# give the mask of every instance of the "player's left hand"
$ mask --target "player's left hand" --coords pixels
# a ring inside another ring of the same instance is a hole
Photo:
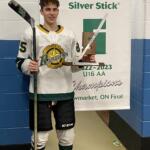
[[[82,61],[85,62],[95,62],[95,55],[93,54],[89,54],[84,56],[83,55]]]

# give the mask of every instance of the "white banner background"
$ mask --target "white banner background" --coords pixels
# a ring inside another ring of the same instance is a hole
[[[130,58],[131,48],[131,4],[130,0],[103,0],[99,1],[93,0],[75,0],[77,1],[69,0],[60,0],[61,3],[59,19],[59,23],[64,26],[74,31],[81,48],[82,45],[83,19],[102,19],[105,14],[109,14],[106,20],[106,54],[100,54],[96,55],[96,61],[103,62],[107,65],[102,69],[98,69],[98,67],[87,68],[77,73],[72,74],[74,78],[76,110],[103,110],[130,109],[130,66],[131,62]],[[87,7],[89,3],[92,7]],[[95,88],[92,87],[91,84],[95,86]],[[96,9],[96,3],[98,4]],[[114,9],[108,9],[112,7]],[[101,8],[99,7],[101,3]]]

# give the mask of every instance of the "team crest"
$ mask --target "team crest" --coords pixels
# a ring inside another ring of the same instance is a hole
[[[63,51],[65,50],[61,47],[62,46],[55,44],[51,44],[53,45],[48,45],[48,46],[44,48],[42,57],[41,58],[41,65],[46,65],[50,68],[53,68],[54,69],[62,66],[64,61],[65,61],[65,57],[69,55]]]

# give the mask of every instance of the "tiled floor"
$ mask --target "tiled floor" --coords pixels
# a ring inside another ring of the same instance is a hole
[[[117,138],[112,132],[103,122],[99,117],[96,112],[90,111],[92,112],[77,112],[76,115],[76,136],[74,146],[74,150],[126,150],[124,146],[121,144]],[[56,136],[55,131],[52,131],[50,136],[49,139],[48,145],[46,150],[58,150],[57,144],[57,140]]]

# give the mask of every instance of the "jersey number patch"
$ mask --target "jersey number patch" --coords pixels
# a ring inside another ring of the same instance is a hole
[[[24,53],[25,51],[26,53],[26,47],[27,43],[26,42],[22,42],[21,40],[20,45],[20,49],[19,50]]]

